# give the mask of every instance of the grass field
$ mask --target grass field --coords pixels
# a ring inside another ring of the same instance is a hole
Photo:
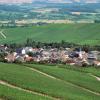
[[[0,85],[0,100],[2,99],[3,100],[33,100],[34,97],[34,100],[51,100],[48,98],[37,95],[29,93],[15,89],[8,87],[9,86]]]
[[[30,65],[30,64],[27,66],[38,69],[39,70],[54,76],[66,81],[71,82],[72,83],[86,88],[100,93],[100,82],[95,79],[97,78],[92,77],[87,73],[82,72],[69,69],[66,69],[54,67],[42,65]],[[100,76],[100,69],[99,71],[97,70],[99,73]]]
[[[33,40],[45,42],[61,42],[59,41],[64,40],[68,42],[78,43],[82,44],[99,45],[100,41],[100,24],[48,24],[50,25],[36,26],[31,27],[27,27],[19,28],[21,27],[13,28],[3,29],[5,34],[7,38],[5,40],[0,34],[0,43],[15,43],[13,42],[20,43],[18,42],[22,43],[25,42],[27,38],[32,38]]]
[[[0,80],[13,86],[14,86],[31,91],[41,94],[49,96],[47,97],[43,96],[39,96],[35,94],[32,94],[26,91],[18,90],[18,88],[14,88],[6,85],[7,84],[1,85],[0,83],[0,98],[6,97],[7,98],[14,98],[14,100],[26,100],[25,97],[26,95],[27,96],[27,100],[31,100],[32,97],[36,98],[35,100],[46,100],[50,99],[49,97],[56,100],[58,98],[61,100],[100,100],[100,82],[93,77],[88,75],[87,73],[73,70],[73,72],[71,69],[57,68],[56,66],[52,66],[38,65],[33,64],[29,65],[22,65],[8,64],[0,63]],[[23,95],[25,94],[25,96]]]

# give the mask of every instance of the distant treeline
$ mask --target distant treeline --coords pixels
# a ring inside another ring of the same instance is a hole
[[[10,5],[4,4],[0,4],[0,10],[3,11],[18,12],[23,12],[21,11],[25,12],[30,10],[27,9],[22,9],[20,5]]]
[[[9,47],[12,51],[16,50],[16,48],[28,47],[39,48],[44,48],[48,49],[52,48],[56,48],[60,49],[65,48],[71,48],[75,49],[80,48],[85,51],[87,52],[91,50],[96,50],[100,51],[100,46],[98,45],[93,46],[87,45],[83,45],[72,43],[67,42],[63,40],[60,42],[53,42],[49,43],[43,42],[34,41],[33,39],[29,38],[28,38],[25,43],[21,44],[14,43],[10,44],[4,44],[4,45]]]

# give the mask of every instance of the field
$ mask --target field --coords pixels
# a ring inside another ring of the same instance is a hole
[[[41,96],[30,93],[24,92],[26,91],[21,91],[13,88],[7,87],[9,86],[0,85],[0,100],[33,100],[33,98],[36,100],[51,100],[51,99]]]
[[[25,27],[9,28],[3,29],[3,33],[5,34],[6,38],[6,40],[1,34],[0,37],[0,44],[3,43],[24,43],[27,39],[28,38],[32,38],[33,40],[45,42],[60,42],[61,40],[65,40],[67,42],[77,43],[81,44],[98,45],[99,45],[100,41],[100,24],[50,24],[46,25],[36,26],[29,27]]]
[[[64,67],[44,65],[32,64],[19,65],[13,64],[8,64],[0,63],[0,98],[6,100],[4,99],[11,100],[34,100],[31,98],[35,98],[35,100],[58,100],[56,99],[63,100],[100,100],[100,82],[97,78],[97,77],[99,78],[100,73],[100,69],[92,68],[94,69],[89,68],[83,69],[79,68],[79,70],[76,68],[71,68],[71,67],[66,65],[66,68],[64,65]]]
[[[89,3],[88,4],[86,3],[81,5],[78,3],[60,3],[56,2],[58,3],[52,3],[54,2],[51,3],[45,0],[47,2],[37,2],[37,3],[35,2],[31,4],[14,5],[0,5],[0,12],[1,10],[0,16],[0,20],[10,20],[14,19],[16,20],[35,19],[42,20],[40,19],[56,20],[58,19],[59,21],[60,19],[63,20],[67,19],[65,20],[80,21],[91,21],[89,22],[93,21],[94,22],[96,20],[100,22],[100,4],[98,3],[91,3],[93,4]]]

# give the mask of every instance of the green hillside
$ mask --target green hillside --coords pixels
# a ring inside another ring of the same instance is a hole
[[[9,86],[1,85],[0,83],[0,100],[33,100],[33,98],[36,100],[52,100],[43,96],[36,95],[31,93],[27,93],[27,92],[16,89],[8,87]]]
[[[32,38],[34,40],[45,42],[61,42],[59,41],[64,40],[68,42],[71,42],[83,44],[98,45],[99,45],[100,41],[100,24],[48,24],[50,25],[36,26],[30,27],[16,28],[12,28],[4,29],[4,34],[5,34],[7,38],[5,40],[0,34],[0,43],[8,43],[17,42],[17,43],[21,42],[25,42],[27,38]]]
[[[0,99],[4,99],[6,98],[12,100],[33,100],[32,97],[36,99],[34,100],[50,100],[48,99],[54,100],[58,100],[56,99],[63,100],[100,100],[100,85],[98,80],[94,77],[87,73],[74,70],[68,69],[59,68],[55,66],[36,65],[32,64],[26,65],[24,65],[8,64],[0,63]],[[96,71],[99,72],[99,70]],[[89,71],[91,72],[90,69]],[[86,70],[88,70],[87,68]],[[93,74],[92,72],[91,74]]]

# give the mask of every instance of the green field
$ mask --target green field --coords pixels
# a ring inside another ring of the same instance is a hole
[[[58,98],[61,100],[100,100],[100,81],[93,77],[89,74],[83,71],[81,72],[82,71],[66,68],[60,68],[56,66],[39,65],[35,64],[18,65],[14,64],[8,64],[0,63],[0,81],[2,81],[8,84],[0,84],[0,98],[3,99],[7,98],[8,100],[10,97],[10,100],[32,100],[32,97],[36,99],[34,100],[47,100],[52,99],[56,100]],[[26,91],[19,90],[18,87],[22,89],[28,90],[31,91],[41,94],[43,94],[43,96],[40,96],[33,93],[33,94]],[[91,70],[87,69],[84,71],[89,71],[89,73],[93,74]],[[100,71],[100,70],[92,69],[98,72],[99,75]],[[10,87],[10,85],[14,86],[18,88],[16,88]],[[45,95],[47,96],[44,96]]]
[[[100,45],[99,42],[100,44],[100,24],[49,24],[47,25],[38,26],[26,27],[22,27],[24,28],[19,27],[15,28],[11,28],[3,29],[4,30],[4,34],[5,34],[7,38],[5,40],[0,34],[0,43],[14,43],[14,42],[18,43],[22,43],[26,41],[28,37],[29,38],[32,38],[33,40],[45,42],[60,42],[61,40],[65,40],[66,42],[70,42],[82,44],[96,45]]]
[[[3,100],[33,100],[34,97],[34,100],[51,100],[51,99],[37,95],[29,93],[15,89],[8,87],[9,86],[0,85],[0,100],[2,99]]]
[[[42,65],[44,66],[38,65],[27,65],[30,67],[35,68],[39,70],[54,76],[66,81],[70,82],[79,86],[85,87],[86,88],[100,93],[100,82],[99,82],[93,77],[92,77],[87,73],[82,72],[69,69],[64,69],[55,67],[47,66]],[[98,71],[97,69],[97,71],[99,74],[100,76],[100,70]],[[96,88],[95,86],[96,83]]]

